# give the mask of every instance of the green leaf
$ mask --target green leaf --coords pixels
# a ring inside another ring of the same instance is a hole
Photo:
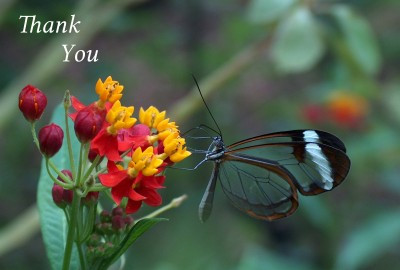
[[[389,252],[395,245],[400,243],[400,211],[395,211],[393,212],[387,213],[376,216],[367,221],[362,223],[362,225],[352,233],[345,243],[343,247],[338,255],[335,269],[344,269],[348,270],[355,269],[361,269],[380,256]]]
[[[344,5],[338,5],[330,10],[339,24],[341,30],[346,44],[354,59],[362,70],[367,74],[374,74],[378,72],[381,64],[381,57],[377,41],[367,21],[363,18],[355,13],[348,7]]]
[[[161,221],[165,221],[168,219],[160,218],[150,218],[148,219],[143,219],[138,221],[131,229],[125,237],[121,242],[120,245],[116,251],[102,263],[100,269],[106,269],[113,263],[122,255],[125,253],[125,252],[139,237],[153,226]]]
[[[37,198],[41,227],[42,235],[46,250],[47,255],[52,269],[57,270],[61,269],[64,255],[64,248],[66,243],[67,233],[67,222],[63,211],[55,205],[52,199],[52,195],[51,191],[53,186],[53,182],[47,173],[44,160],[43,159],[38,187]],[[67,145],[65,135],[63,145],[59,152],[50,160],[60,169],[70,169]],[[62,104],[55,109],[51,121],[62,127],[65,133],[64,108]],[[74,245],[71,261],[70,269],[79,269],[79,262],[77,252]],[[72,146],[75,148],[79,147],[79,143],[76,138],[75,134],[71,134]],[[73,127],[73,124],[71,120],[68,126]]]
[[[248,12],[248,16],[251,21],[255,23],[270,23],[276,20],[281,17],[285,13],[286,13],[296,0],[252,0],[249,6]]]
[[[278,69],[284,72],[300,72],[309,70],[316,64],[323,54],[324,50],[324,45],[321,39],[317,23],[315,21],[310,11],[304,7],[298,7],[287,19],[282,21],[278,26],[276,33],[275,39],[272,45],[272,56],[276,64]]]

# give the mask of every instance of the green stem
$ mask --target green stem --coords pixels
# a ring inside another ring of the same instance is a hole
[[[82,181],[81,175],[82,171],[82,167],[83,165],[82,160],[84,145],[85,144],[81,143],[79,154],[78,172],[77,176],[78,182],[77,180],[78,185],[80,185]]]
[[[65,107],[65,118],[66,136],[69,156],[71,171],[74,178],[75,179],[77,179],[76,171],[75,167],[71,141],[69,128],[68,113],[68,107]]]
[[[109,187],[104,186],[100,184],[97,184],[93,185],[93,186],[89,188],[88,192],[99,191],[101,191],[109,189]]]
[[[63,261],[63,265],[62,269],[65,270],[69,270],[73,244],[74,242],[75,231],[77,222],[77,216],[80,203],[80,198],[76,192],[74,192],[73,201],[72,201],[70,217],[70,223],[68,229],[67,239],[65,249]]]
[[[95,178],[99,176],[97,175],[104,173],[107,169],[107,167],[105,167],[96,172],[93,176]]]
[[[86,180],[90,175],[93,170],[98,164],[99,160],[100,160],[101,156],[97,155],[94,161],[93,161],[91,165],[85,174],[83,178],[84,179]]]
[[[86,143],[84,147],[84,154],[83,159],[84,157],[83,161],[84,159],[83,164],[83,169],[86,169],[88,160],[88,156],[90,148],[90,143]],[[83,180],[86,180],[86,178],[83,178]]]
[[[77,246],[79,257],[81,268],[81,270],[86,270],[85,258],[83,253],[82,246],[80,243],[77,243]]]
[[[40,151],[40,147],[38,139],[36,133],[35,128],[36,122],[32,122],[31,125],[31,131],[34,142],[36,145],[39,151]]]
[[[161,214],[162,213],[167,211],[173,208],[179,207],[183,201],[187,199],[187,195],[185,194],[173,199],[169,204],[164,206],[149,214],[144,217],[140,218],[134,222],[136,223],[142,219],[153,218]]]
[[[49,167],[49,159],[46,159],[46,167],[48,174],[53,181],[54,182],[58,185],[63,187],[65,189],[71,189],[73,188],[73,184],[69,179],[69,182],[63,182],[54,177],[51,173]]]

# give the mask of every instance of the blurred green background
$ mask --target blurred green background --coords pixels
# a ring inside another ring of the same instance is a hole
[[[353,164],[348,179],[335,190],[315,197],[301,197],[299,210],[291,217],[273,222],[255,220],[234,209],[218,188],[213,214],[207,223],[201,224],[197,217],[197,208],[212,168],[206,165],[194,172],[170,170],[167,175],[166,188],[162,192],[165,202],[184,193],[190,197],[182,206],[164,214],[171,221],[158,224],[136,242],[127,255],[127,269],[173,270],[178,269],[283,269],[400,269],[400,142],[400,76],[399,2],[395,0],[356,0],[346,1],[312,0],[175,0],[53,1],[1,0],[0,5],[0,133],[0,269],[49,269],[34,207],[41,159],[32,142],[28,125],[17,109],[17,95],[25,84],[34,84],[48,95],[49,105],[38,126],[48,123],[53,108],[59,103],[66,88],[86,103],[95,99],[94,85],[98,78],[105,79],[109,74],[125,86],[123,103],[146,107],[152,105],[168,110],[168,114],[185,130],[203,123],[213,125],[193,86],[191,74],[195,74],[228,143],[261,133],[302,128],[322,129],[337,135],[345,142]],[[19,15],[34,15],[40,20],[68,20],[73,13],[81,22],[79,34],[21,34],[23,23]],[[63,63],[64,52],[60,44],[76,44],[78,49],[99,50],[97,63]],[[151,208],[144,208],[137,216],[150,212]],[[21,226],[16,237],[11,232]]]

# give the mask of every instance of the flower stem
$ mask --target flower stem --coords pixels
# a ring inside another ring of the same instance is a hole
[[[59,180],[52,175],[49,168],[49,159],[46,159],[46,167],[48,174],[53,181],[54,182],[58,185],[66,189],[71,189],[73,188],[73,184],[69,179],[69,182],[66,182],[66,183]]]
[[[79,243],[77,243],[77,246],[79,257],[81,268],[81,270],[86,270],[85,260],[82,248],[82,245]]]
[[[63,265],[62,269],[64,270],[68,270],[69,269],[72,251],[72,249],[74,241],[75,232],[77,221],[77,216],[80,203],[80,198],[76,192],[74,191],[73,201],[72,201],[70,217],[70,223],[69,225],[67,237],[65,249],[63,261]]]
[[[39,151],[40,151],[40,148],[38,139],[36,133],[35,126],[36,122],[32,122],[31,125],[31,131],[34,142],[36,145]]]
[[[173,199],[169,204],[164,206],[144,217],[140,218],[134,222],[136,223],[141,220],[144,219],[149,218],[153,218],[173,208],[176,208],[180,206],[183,201],[187,199],[187,195],[185,194]]]
[[[84,147],[85,144],[82,143],[80,147],[79,157],[78,170],[77,178],[75,178],[79,180],[77,181],[78,185],[83,182],[82,181],[83,179],[81,177],[82,170],[83,164],[82,160]]]
[[[77,179],[76,171],[75,167],[71,141],[69,129],[68,113],[68,109],[69,108],[65,107],[65,120],[66,136],[68,148],[69,157],[71,170],[72,174],[74,177],[74,179]]]
[[[101,157],[98,154],[95,159],[92,163],[91,165],[85,174],[83,178],[84,179],[86,180],[90,175],[93,170],[98,164],[99,161]]]

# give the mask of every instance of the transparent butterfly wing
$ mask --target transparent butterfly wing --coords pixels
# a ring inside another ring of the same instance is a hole
[[[264,164],[257,160],[253,160],[253,164],[245,163],[244,157],[240,156],[236,156],[232,160],[221,162],[219,170],[219,181],[224,192],[232,204],[240,210],[255,218],[268,220],[272,220],[284,217],[293,213],[298,208],[298,200],[296,187],[293,185],[290,174],[276,164]]]

